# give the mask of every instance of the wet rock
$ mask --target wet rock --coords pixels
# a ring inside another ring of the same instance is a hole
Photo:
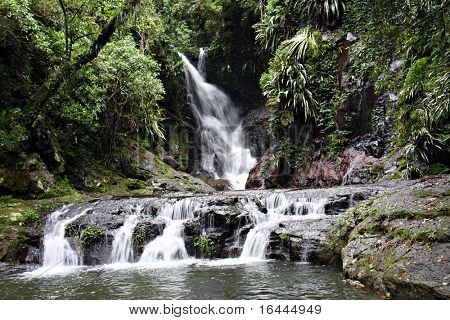
[[[375,157],[367,156],[364,152],[355,150],[354,148],[349,148],[344,151],[341,156],[334,160],[329,158],[325,158],[317,161],[313,161],[306,169],[295,177],[294,185],[300,187],[329,187],[344,184],[362,184],[371,182],[370,172],[371,168],[376,161]]]
[[[390,69],[392,72],[396,72],[402,69],[402,68],[404,64],[404,60],[394,60],[390,65]]]
[[[41,256],[39,248],[33,246],[29,246],[28,248],[28,252],[25,258],[25,263],[30,263],[39,264],[41,260]]]
[[[246,189],[254,189],[265,188],[269,189],[272,188],[279,187],[279,180],[278,167],[273,164],[272,157],[273,149],[266,151],[266,152],[256,166],[249,172],[249,176],[246,183]]]
[[[202,180],[217,191],[222,191],[233,190],[229,181],[225,179],[205,179],[207,180]]]
[[[327,249],[328,238],[328,234],[337,220],[338,216],[328,216],[320,219],[310,219],[306,218],[301,220],[293,221],[285,221],[274,230],[271,235],[268,256],[279,257],[283,256],[282,260],[313,262],[318,262],[329,261],[331,257]]]
[[[258,159],[260,159],[269,148],[270,146],[270,137],[267,131],[267,120],[269,119],[270,113],[266,106],[261,108],[255,109],[248,112],[244,118],[242,126],[246,134],[247,144],[251,151],[252,156]]]
[[[355,42],[358,38],[350,32],[348,32],[346,36],[346,41],[351,42],[349,43]]]
[[[108,230],[104,235],[82,246],[82,258],[83,264],[88,265],[100,265],[105,264],[110,262],[110,256],[112,249],[112,245],[114,238],[114,234]],[[77,245],[75,242],[71,245]]]

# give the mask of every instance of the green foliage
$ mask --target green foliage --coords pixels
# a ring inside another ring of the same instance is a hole
[[[32,223],[33,222],[39,220],[40,216],[38,212],[36,210],[32,209],[28,209],[21,212],[21,221],[26,224]]]
[[[262,75],[260,83],[264,96],[268,99],[267,104],[272,114],[269,130],[274,132],[282,126],[286,127],[294,122],[295,117],[300,117],[301,121],[305,122],[316,117],[316,106],[317,102],[313,99],[311,91],[307,87],[307,76],[305,68],[303,65],[287,57],[287,53],[283,48],[276,52],[274,57],[270,62],[268,72]]]
[[[67,178],[62,180],[55,183],[55,185],[50,188],[50,190],[38,196],[41,199],[46,199],[65,196],[68,195],[72,195],[76,193],[76,192],[72,185],[70,181]]]
[[[20,123],[21,113],[20,109],[9,109],[0,110],[0,153],[7,152],[13,152],[17,153],[24,150],[24,142],[28,140],[28,133],[24,126]]]
[[[194,246],[198,248],[199,249],[202,256],[208,257],[212,257],[215,253],[216,252],[215,245],[214,241],[206,236],[197,236],[194,240]]]
[[[83,246],[87,246],[95,241],[96,241],[104,235],[104,229],[100,227],[87,227],[82,230],[80,237],[80,241]]]
[[[329,24],[333,24],[333,22],[339,19],[343,14],[345,9],[345,5],[344,1],[340,0],[300,0],[296,2],[296,7],[300,8],[300,13],[306,18],[315,21],[320,22],[322,21]]]
[[[290,235],[285,233],[282,233],[279,235],[281,240],[284,245],[285,243],[285,245],[289,243],[290,239]]]
[[[135,228],[133,232],[132,239],[133,244],[134,246],[139,248],[143,248],[145,244],[145,230],[142,228]]]
[[[66,225],[64,232],[64,237],[70,238],[71,237],[77,236],[79,233],[78,226],[73,223]]]
[[[349,135],[351,131],[341,130],[336,130],[328,137],[329,141],[327,145],[328,153],[329,154],[333,157],[335,157],[339,155],[343,150],[348,140]]]
[[[406,3],[401,0],[384,0],[376,2],[362,1],[347,1],[343,25],[345,30],[353,31],[360,30],[364,31],[359,41],[350,47],[350,54],[355,57],[350,73],[350,83],[357,84],[360,78],[373,81],[378,92],[388,91],[399,93],[398,107],[395,112],[397,137],[396,145],[406,147],[408,160],[412,165],[402,174],[406,177],[419,174],[412,164],[419,159],[428,163],[448,159],[448,134],[445,128],[448,123],[450,94],[449,95],[450,80],[448,64],[448,42],[446,32],[448,23],[447,6],[444,1],[437,0],[425,1],[416,0]],[[389,66],[393,58],[405,61],[401,71],[392,71]]]

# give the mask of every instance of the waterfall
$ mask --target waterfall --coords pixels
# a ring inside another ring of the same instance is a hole
[[[246,148],[244,144],[244,134],[241,121],[237,110],[227,95],[214,85],[207,83],[200,72],[205,73],[205,55],[204,50],[200,50],[198,71],[183,54],[179,54],[183,61],[185,69],[186,84],[189,102],[192,107],[198,123],[201,146],[201,168],[212,175],[216,179],[225,179],[229,181],[233,189],[245,189],[245,184],[250,171],[256,164],[256,159],[251,156],[250,149]]]
[[[205,57],[205,53],[206,55],[204,48],[200,48],[199,52],[197,69],[198,69],[199,74],[205,79],[206,79],[206,72]]]
[[[118,263],[133,262],[133,252],[132,239],[133,231],[136,226],[138,222],[138,216],[134,215],[129,215],[125,221],[123,226],[119,228],[113,242],[112,247],[110,258],[110,263]]]
[[[194,219],[194,211],[196,207],[196,203],[187,197],[187,199],[179,200],[172,204],[168,203],[163,206],[160,210],[158,217],[164,220],[166,224],[162,234],[146,245],[139,261],[141,263],[148,263],[160,261],[170,261],[187,259],[188,256],[184,241],[182,237],[184,228],[184,223],[189,219]]]
[[[325,207],[326,199],[311,199],[301,198],[294,201],[289,201],[284,193],[274,193],[265,199],[267,214],[257,213],[251,215],[251,222],[256,226],[250,230],[245,241],[240,258],[245,259],[251,258],[260,260],[265,259],[266,249],[270,239],[270,235],[272,231],[281,221],[297,219],[308,214],[308,218],[315,218],[325,215]]]
[[[46,233],[44,237],[44,250],[43,267],[50,268],[48,267],[67,266],[76,266],[80,264],[78,253],[73,249],[71,247],[68,241],[65,237],[65,230],[66,226],[85,214],[90,209],[86,209],[72,217],[60,221],[61,216],[69,211],[69,207],[63,207],[63,208],[52,213],[49,218],[47,224]]]

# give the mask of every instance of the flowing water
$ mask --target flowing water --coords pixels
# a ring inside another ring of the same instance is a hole
[[[62,209],[58,210],[51,214],[47,223],[47,229],[44,238],[43,268],[47,268],[62,267],[66,266],[70,267],[79,265],[80,263],[79,255],[77,251],[73,249],[68,241],[65,237],[65,232],[66,226],[80,217],[86,214],[89,209],[86,209],[72,217],[60,221],[60,217],[69,211],[69,207],[63,207]]]
[[[245,139],[240,117],[238,111],[230,99],[225,93],[215,86],[205,81],[205,51],[202,49],[199,56],[198,70],[192,64],[187,57],[180,53],[182,59],[185,67],[186,84],[189,102],[192,107],[198,123],[199,135],[201,143],[201,165],[202,169],[209,173],[216,179],[224,179],[228,180],[234,189],[243,190],[250,171],[256,164],[257,160],[250,154],[250,149],[245,146]]]
[[[153,240],[146,246],[142,255],[139,261],[142,264],[160,261],[171,262],[169,261],[188,259],[188,254],[182,237],[183,233],[184,224],[188,219],[192,219],[196,203],[190,199],[181,199],[172,204],[165,204],[161,209],[157,217],[164,219],[166,225],[162,235]]]
[[[258,211],[251,215],[251,222],[256,226],[248,233],[240,258],[243,259],[254,258],[262,260],[265,258],[267,245],[268,245],[271,232],[280,221],[293,220],[300,220],[304,217],[310,219],[319,218],[325,215],[325,207],[326,199],[299,199],[294,202],[288,201],[284,193],[274,193],[265,199],[267,214],[264,214]]]
[[[112,246],[112,250],[110,260],[111,263],[120,263],[133,262],[133,250],[132,237],[134,229],[138,222],[138,215],[129,215],[125,221],[123,226],[119,228],[113,242]]]

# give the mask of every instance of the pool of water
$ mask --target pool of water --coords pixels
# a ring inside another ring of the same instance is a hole
[[[342,282],[342,274],[332,267],[288,262],[264,262],[242,263],[235,259],[214,261],[192,260],[177,264],[131,265],[113,265],[98,267],[79,267],[74,269],[54,270],[45,270],[39,269],[32,272],[11,274],[0,273],[0,299],[296,299],[374,299],[378,297],[363,290],[354,288]]]

